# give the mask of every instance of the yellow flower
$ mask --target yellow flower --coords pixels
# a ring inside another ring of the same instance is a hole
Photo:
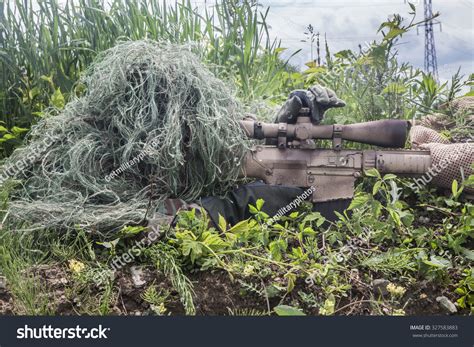
[[[254,270],[255,270],[254,266],[250,265],[251,264],[246,264],[244,268],[243,273],[244,277],[246,277],[250,276],[254,274]]]
[[[394,309],[392,313],[393,316],[405,316],[406,314],[404,310],[402,309]]]
[[[391,294],[396,297],[401,297],[405,294],[406,290],[404,287],[398,286],[392,283],[389,283],[387,286],[387,291]]]
[[[165,303],[161,303],[158,307],[158,310],[161,315],[166,313],[166,308],[164,304]]]
[[[77,274],[84,270],[85,266],[85,264],[81,262],[74,259],[70,259],[72,260],[69,260],[69,267],[70,271],[76,274]]]
[[[155,314],[162,316],[160,315],[165,315],[167,311],[166,307],[165,307],[164,303],[161,303],[157,305],[153,304],[150,305],[151,309],[155,312]]]

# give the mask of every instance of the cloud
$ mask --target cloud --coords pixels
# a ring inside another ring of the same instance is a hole
[[[358,50],[358,45],[376,39],[378,26],[391,14],[398,13],[408,18],[409,7],[401,0],[377,0],[373,1],[363,0],[344,1],[338,0],[305,0],[301,1],[283,0],[259,0],[260,4],[270,6],[268,21],[271,26],[271,35],[282,39],[282,46],[289,48],[287,56],[299,49],[303,49],[300,53],[291,59],[291,64],[302,67],[311,57],[311,44],[300,41],[306,38],[303,33],[307,24],[312,24],[314,28],[322,34],[326,33],[330,49],[332,53],[345,49]],[[473,3],[467,0],[433,0],[433,12],[439,11],[442,15],[438,18],[442,24],[441,32],[439,25],[435,26],[435,43],[437,54],[439,75],[442,80],[449,79],[459,66],[463,74],[474,73],[474,50]],[[424,27],[419,27],[419,36],[415,29],[403,36],[398,45],[400,61],[410,63],[423,69],[424,59]],[[411,1],[416,4],[417,12],[417,21],[423,19],[423,0]],[[324,58],[324,41],[321,40],[322,50],[321,54]]]

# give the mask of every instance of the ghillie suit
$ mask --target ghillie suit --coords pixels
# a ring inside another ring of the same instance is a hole
[[[247,141],[238,123],[242,108],[227,86],[202,65],[197,57],[184,47],[147,41],[135,41],[122,43],[102,53],[78,83],[86,88],[85,93],[69,102],[59,115],[48,116],[34,127],[28,136],[26,147],[16,150],[0,170],[3,178],[12,177],[22,180],[12,193],[4,223],[14,230],[54,229],[63,231],[77,227],[108,237],[124,226],[140,224],[149,216],[158,214],[163,208],[163,201],[169,197],[191,201],[202,195],[222,194],[236,182],[240,169],[240,164],[247,148]]]

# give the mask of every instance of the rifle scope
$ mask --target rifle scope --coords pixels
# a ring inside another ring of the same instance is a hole
[[[335,144],[335,149],[340,149],[341,144],[339,140],[344,140],[383,147],[390,148],[404,148],[410,126],[410,122],[403,120],[382,120],[351,124],[347,125],[316,125],[312,123],[308,117],[299,117],[295,124],[279,123],[265,123],[252,120],[244,120],[240,121],[241,126],[244,130],[249,138],[260,139],[279,139],[278,144],[279,147],[286,147],[286,141],[303,141],[311,139],[332,139]]]

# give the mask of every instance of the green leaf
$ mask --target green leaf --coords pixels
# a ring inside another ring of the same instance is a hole
[[[393,174],[386,174],[385,176],[384,174],[383,180],[392,180],[397,178],[397,176]]]
[[[395,82],[391,82],[393,83],[389,83],[383,90],[383,93],[389,94],[387,93],[399,94],[403,94],[407,89],[403,84]]]
[[[50,76],[43,75],[39,77],[41,78],[41,79],[48,82],[51,86],[54,86],[53,80],[53,76],[52,75]]]
[[[95,242],[99,245],[103,245],[102,246],[108,249],[111,249],[115,248],[115,247],[120,240],[120,238],[116,238],[116,239],[109,241],[99,242]]]
[[[259,198],[256,202],[256,207],[259,212],[262,208],[264,204],[264,200],[260,198],[260,200]]]
[[[51,97],[51,104],[55,107],[59,109],[63,109],[65,105],[65,99],[59,88],[57,88]]]
[[[315,236],[316,234],[316,233],[311,227],[307,227],[302,231],[302,235],[305,236]]]
[[[343,51],[336,52],[334,55],[335,57],[343,59],[349,59],[349,58],[354,56],[353,52],[350,50],[341,50]],[[308,65],[307,63],[306,65]]]
[[[452,185],[452,192],[453,196],[456,196],[458,191],[458,184],[457,180],[453,180]]]
[[[121,238],[129,237],[134,236],[140,233],[141,232],[146,230],[146,228],[142,226],[127,226],[123,228],[122,228],[119,234]]]
[[[440,268],[446,268],[451,267],[451,262],[448,260],[441,257],[435,256],[434,255],[430,257],[430,260],[425,260],[423,261],[424,263],[433,267]]]
[[[257,208],[254,206],[250,204],[249,205],[249,209],[250,213],[255,214],[257,214],[259,212]]]
[[[474,261],[474,251],[463,247],[461,247],[461,253],[468,259]]]
[[[373,168],[364,172],[364,175],[368,177],[376,177],[380,179],[381,179],[381,176],[377,169]]]
[[[266,293],[269,299],[270,298],[274,298],[280,296],[280,294],[284,288],[282,288],[274,284],[271,284],[265,288]]]
[[[305,75],[310,74],[314,74],[326,72],[326,68],[319,66],[317,67],[313,67],[303,71],[303,72]]]
[[[396,211],[391,209],[390,208],[389,213],[392,219],[396,224],[399,228],[400,227],[402,223],[401,220],[399,213]]]
[[[401,220],[406,227],[411,226],[414,220],[414,215],[411,213],[407,211],[400,211],[399,214]]]
[[[390,40],[398,36],[402,36],[401,35],[406,32],[406,29],[397,28],[393,27],[395,28],[391,28],[389,32],[385,35],[384,39],[386,40]]]
[[[312,68],[317,68],[318,66],[316,62],[314,61],[310,61],[304,64],[307,66],[311,69]]]
[[[249,230],[249,225],[248,220],[243,220],[231,227],[228,231],[228,233],[241,233],[245,232]]]
[[[374,185],[373,187],[372,194],[373,195],[375,196],[378,192],[381,186],[382,182],[383,181],[377,181]]]
[[[7,140],[14,139],[17,137],[13,135],[8,133],[9,134],[4,134],[3,137],[3,139]]]
[[[294,219],[298,217],[299,213],[300,212],[293,212],[288,216],[292,219]]]
[[[218,216],[218,225],[220,229],[222,232],[226,232],[227,228],[227,223],[224,217],[219,213]]]
[[[466,308],[466,296],[464,296],[460,298],[456,301],[459,307],[462,308]]]
[[[333,315],[335,310],[335,298],[333,294],[330,294],[326,300],[325,299],[324,305],[319,311],[320,314],[323,315]]]
[[[306,225],[307,222],[311,222],[316,221],[316,226],[319,227],[326,221],[326,218],[322,216],[319,212],[313,212],[304,217],[304,218],[301,223],[302,225]]]
[[[365,194],[359,194],[355,196],[347,210],[351,210],[359,207],[364,205],[368,202],[369,198],[369,196]]]
[[[463,190],[463,186],[459,187],[457,180],[453,180],[452,185],[452,192],[453,196],[455,199],[459,197]]]
[[[271,256],[271,258],[277,261],[280,261],[282,258],[282,242],[285,242],[282,240],[275,240],[277,241],[272,241],[269,245],[269,249]]]
[[[279,316],[305,316],[305,313],[303,312],[299,309],[291,306],[285,305],[279,305],[275,307],[274,308],[275,313]]]
[[[21,127],[14,126],[11,130],[12,131],[15,136],[16,134],[16,136],[21,134],[22,133],[26,132],[30,129],[25,128],[21,128]]]
[[[29,95],[29,99],[31,99],[31,100],[35,98],[35,97],[41,93],[41,90],[37,87],[35,87],[31,89],[28,94]]]
[[[192,263],[194,264],[195,260],[201,256],[203,252],[203,246],[198,242],[193,240],[185,239],[182,244],[182,251],[183,255],[191,257],[190,258]]]
[[[284,277],[287,278],[288,283],[287,286],[287,293],[289,293],[294,289],[297,276],[296,275],[296,274],[290,272],[286,274],[285,273]]]
[[[201,242],[206,245],[210,248],[214,250],[216,250],[226,248],[227,244],[220,236],[213,232],[209,231],[205,231],[202,235],[201,237],[203,241]]]

